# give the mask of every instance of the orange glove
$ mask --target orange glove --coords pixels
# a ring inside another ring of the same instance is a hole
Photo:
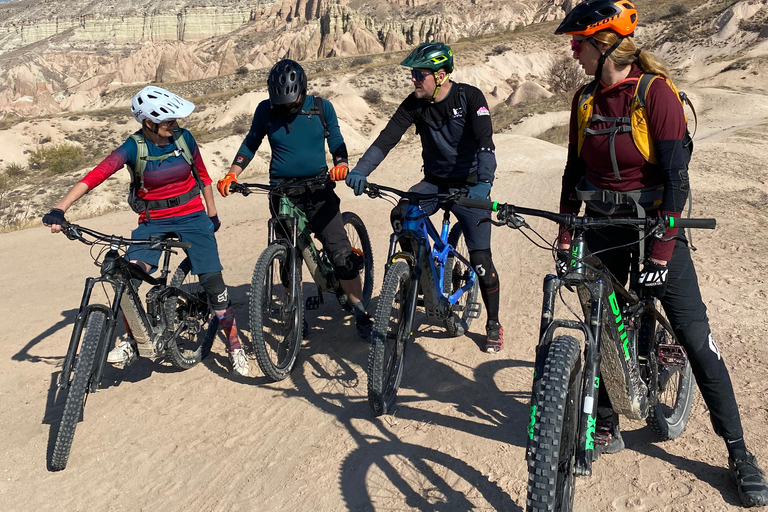
[[[227,173],[225,177],[218,181],[217,185],[217,189],[222,196],[225,197],[229,195],[230,184],[234,182],[237,183],[236,177],[234,173]]]
[[[349,170],[347,164],[344,164],[335,166],[331,169],[329,174],[331,181],[343,181],[346,177]]]

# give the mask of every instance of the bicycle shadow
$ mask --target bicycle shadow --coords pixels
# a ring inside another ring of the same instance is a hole
[[[354,420],[374,420],[361,381],[356,368],[366,368],[370,345],[363,343],[352,344],[319,339],[305,344],[303,357],[290,376],[294,389],[274,388],[287,397],[299,397],[336,418],[360,445],[343,460],[340,481],[341,491],[350,510],[366,510],[374,506],[390,506],[383,501],[394,500],[394,509],[406,507],[422,510],[466,510],[475,508],[474,501],[482,499],[498,510],[522,510],[504,490],[466,462],[436,450],[403,442],[381,422],[370,421],[381,432],[380,436],[365,435],[354,426]],[[528,398],[529,392],[501,392],[493,381],[493,377],[501,370],[532,365],[513,361],[495,360],[481,365],[475,370],[476,383],[428,355],[421,347],[412,343],[405,362],[428,374],[429,365],[441,379],[428,378],[404,389],[413,389],[428,398],[419,398],[412,401],[438,400],[456,404],[457,410],[479,420],[457,418],[408,406],[396,405],[395,415],[399,418],[432,424],[524,447],[528,413],[526,404],[518,403],[518,396]],[[492,386],[501,397],[497,401],[514,403],[507,407],[500,407],[476,392],[482,388],[487,396]],[[440,389],[443,384],[458,381],[453,393]],[[394,468],[389,460],[405,461],[403,468]],[[407,396],[397,401],[409,402]]]
[[[671,454],[658,445],[658,439],[648,426],[637,430],[622,432],[622,436],[628,448],[638,453],[661,460],[673,466],[679,470],[687,472],[693,475],[699,480],[707,484],[719,493],[724,502],[731,506],[741,507],[741,503],[738,497],[735,486],[731,479],[728,468],[724,467],[713,466],[705,462],[689,459]],[[726,451],[723,446],[724,457]]]

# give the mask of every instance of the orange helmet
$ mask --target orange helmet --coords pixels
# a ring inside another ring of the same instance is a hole
[[[632,36],[637,25],[638,14],[634,4],[627,0],[585,0],[574,7],[565,17],[554,34],[564,34],[590,36],[600,31],[607,30],[612,30],[622,37]]]

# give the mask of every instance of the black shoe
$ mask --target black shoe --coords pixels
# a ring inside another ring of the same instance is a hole
[[[610,410],[607,411],[598,411],[598,418],[596,421],[596,428],[594,436],[595,445],[593,457],[595,460],[602,454],[614,454],[619,452],[626,447],[620,432],[618,414]]]
[[[734,450],[729,458],[729,463],[730,473],[736,484],[739,497],[742,503],[746,507],[764,506],[768,505],[768,485],[765,480],[764,473],[758,465],[756,458],[752,453],[746,450]]]
[[[503,348],[503,329],[498,321],[490,320],[486,323],[487,336],[485,346],[485,351],[489,353],[499,353]]]
[[[365,313],[365,314],[358,316],[355,321],[356,330],[359,337],[363,339],[367,340],[371,338],[373,326],[373,322],[369,314]]]

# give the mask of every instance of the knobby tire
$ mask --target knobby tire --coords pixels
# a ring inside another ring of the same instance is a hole
[[[260,256],[254,269],[250,289],[249,312],[250,327],[257,361],[264,374],[273,381],[283,380],[290,374],[301,346],[304,309],[301,284],[301,260],[297,261],[298,269],[297,295],[293,301],[293,308],[287,309],[289,297],[288,291],[292,286],[290,272],[290,253],[283,244],[272,244],[265,249]]]
[[[581,393],[581,365],[579,340],[570,336],[558,336],[550,344],[543,371],[537,386],[538,392],[534,398],[536,407],[532,429],[532,436],[529,440],[527,458],[528,478],[526,508],[528,512],[572,511],[575,479],[574,469]]]
[[[106,314],[101,311],[90,311],[85,324],[83,338],[75,366],[72,381],[69,386],[62,417],[58,431],[51,460],[51,470],[56,471],[64,470],[67,464],[77,424],[82,415],[86,399],[92,380],[96,356],[106,322]]]
[[[361,301],[364,308],[368,309],[372,295],[374,283],[374,267],[373,254],[369,236],[366,228],[359,216],[351,212],[343,212],[342,215],[345,230],[353,230],[355,236],[349,238],[353,251],[357,251],[361,252],[364,258],[363,266],[360,271],[360,276],[362,283],[363,296]],[[346,311],[352,311],[347,297],[340,285],[339,285],[335,293],[340,304]]]
[[[190,305],[186,301],[175,296],[169,296],[165,303],[167,317],[173,322],[170,327],[174,333],[179,321],[191,322],[189,328],[182,331],[176,339],[170,342],[166,355],[167,359],[177,368],[183,370],[191,368],[200,362],[209,353],[218,328],[218,320],[211,309],[205,314],[199,311],[191,311]],[[170,282],[170,286],[182,289],[206,302],[208,296],[196,276],[191,274],[191,260],[187,257],[180,264],[174,273]]]
[[[410,334],[404,330],[407,316],[407,299],[411,270],[409,265],[403,261],[397,261],[390,266],[385,275],[375,315],[368,365],[368,394],[369,404],[375,416],[389,413],[394,404],[404,368],[405,347]]]

